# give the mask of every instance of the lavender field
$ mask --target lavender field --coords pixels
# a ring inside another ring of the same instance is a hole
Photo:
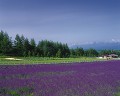
[[[0,68],[0,96],[120,96],[120,61],[115,60],[117,61],[108,61],[88,62],[79,63],[59,64],[51,64],[23,65],[1,65]]]

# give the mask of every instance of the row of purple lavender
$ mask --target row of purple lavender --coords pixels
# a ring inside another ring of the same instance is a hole
[[[0,96],[10,96],[9,93],[12,89],[13,90],[17,92],[12,92],[19,95],[16,96],[24,96],[24,94],[32,94],[28,96],[113,96],[118,92],[120,91],[119,89],[120,87],[120,61],[107,61],[101,62],[103,61],[99,62],[87,62],[79,63],[59,64],[52,64],[24,65],[14,65],[10,66],[6,65],[1,65],[0,68]],[[23,95],[20,91],[22,88],[25,89]]]

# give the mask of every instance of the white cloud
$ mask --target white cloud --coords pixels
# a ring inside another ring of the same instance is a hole
[[[120,39],[113,39],[110,41],[115,42],[120,42]]]

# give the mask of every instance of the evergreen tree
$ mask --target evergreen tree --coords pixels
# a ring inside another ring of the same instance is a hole
[[[98,52],[94,49],[91,48],[86,51],[87,56],[92,57],[98,56]]]
[[[28,56],[31,57],[31,51],[28,51]]]
[[[75,51],[76,50],[72,49],[70,51],[70,57],[76,57]]]
[[[35,56],[36,52],[36,44],[34,39],[31,39],[30,44],[30,49],[32,53],[32,56]]]
[[[28,53],[30,50],[30,44],[28,39],[26,38],[24,41],[23,49],[26,54],[29,55]]]
[[[15,38],[14,45],[14,52],[17,54],[15,55],[22,56],[23,54],[23,43],[21,37],[17,34]]]
[[[37,44],[36,51],[38,57],[38,53],[39,55],[40,56],[44,56],[43,48],[44,42],[43,41],[39,41],[38,46]]]
[[[77,57],[82,56],[84,55],[84,51],[83,48],[79,48],[75,49],[75,52]]]
[[[70,55],[70,51],[67,44],[63,44],[62,47],[62,57],[69,57]]]
[[[10,37],[9,37],[7,33],[4,33],[2,30],[0,33],[0,53],[6,55],[4,54],[8,55],[6,54],[11,54],[12,46],[12,41]]]
[[[61,58],[62,57],[62,53],[60,49],[59,49],[57,53],[56,52],[56,57]]]
[[[27,54],[24,50],[23,55],[25,57],[27,57]]]

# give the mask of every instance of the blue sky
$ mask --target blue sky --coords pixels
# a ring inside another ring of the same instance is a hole
[[[30,38],[34,38],[37,41],[45,39],[66,43],[70,46],[74,44],[81,44],[95,42],[101,42],[103,41],[107,42],[112,41],[119,41],[120,39],[120,0],[0,0],[0,29],[7,32],[10,36],[14,38],[16,34],[22,34],[26,37]]]

